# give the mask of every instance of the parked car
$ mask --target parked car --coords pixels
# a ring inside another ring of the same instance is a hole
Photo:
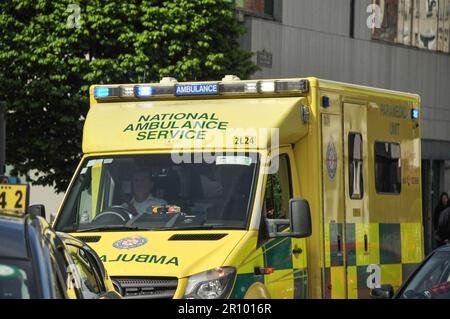
[[[0,299],[58,299],[62,298],[85,299],[99,298],[118,299],[122,297],[114,290],[112,282],[97,254],[85,243],[71,236],[53,231],[44,218],[31,214],[0,212]]]
[[[437,249],[425,259],[415,272],[412,274],[395,295],[392,285],[383,285],[382,287],[371,290],[371,297],[377,299],[388,299],[392,298],[397,299],[450,299],[450,244]]]

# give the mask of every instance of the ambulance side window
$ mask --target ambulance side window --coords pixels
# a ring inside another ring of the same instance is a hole
[[[401,153],[400,144],[388,142],[375,142],[375,181],[377,193],[394,194],[400,194],[401,190]]]
[[[267,180],[265,196],[265,217],[268,219],[288,219],[289,205],[289,201],[292,197],[292,189],[291,180],[289,159],[287,154],[281,154],[279,157],[279,167],[278,172],[267,176]]]
[[[348,136],[349,177],[349,194],[351,199],[362,199],[364,195],[363,163],[363,144],[362,135],[359,133],[355,133],[351,132]]]

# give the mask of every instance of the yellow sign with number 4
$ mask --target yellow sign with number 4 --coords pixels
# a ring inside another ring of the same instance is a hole
[[[26,184],[0,184],[0,211],[10,211],[21,212],[25,213],[28,206],[29,194],[29,186]]]

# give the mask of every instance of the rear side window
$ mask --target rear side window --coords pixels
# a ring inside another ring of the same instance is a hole
[[[375,142],[375,181],[377,193],[396,194],[400,194],[401,190],[401,153],[400,144],[389,142]]]
[[[102,288],[97,274],[92,266],[92,264],[88,254],[84,249],[71,245],[66,245],[69,251],[76,268],[80,277],[81,281],[81,289],[83,293],[84,298],[88,299],[97,298],[102,292]]]

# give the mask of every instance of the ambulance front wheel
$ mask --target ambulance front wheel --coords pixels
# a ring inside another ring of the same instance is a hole
[[[257,282],[250,286],[246,293],[244,297],[244,299],[271,299],[270,295],[265,286],[261,283]]]

